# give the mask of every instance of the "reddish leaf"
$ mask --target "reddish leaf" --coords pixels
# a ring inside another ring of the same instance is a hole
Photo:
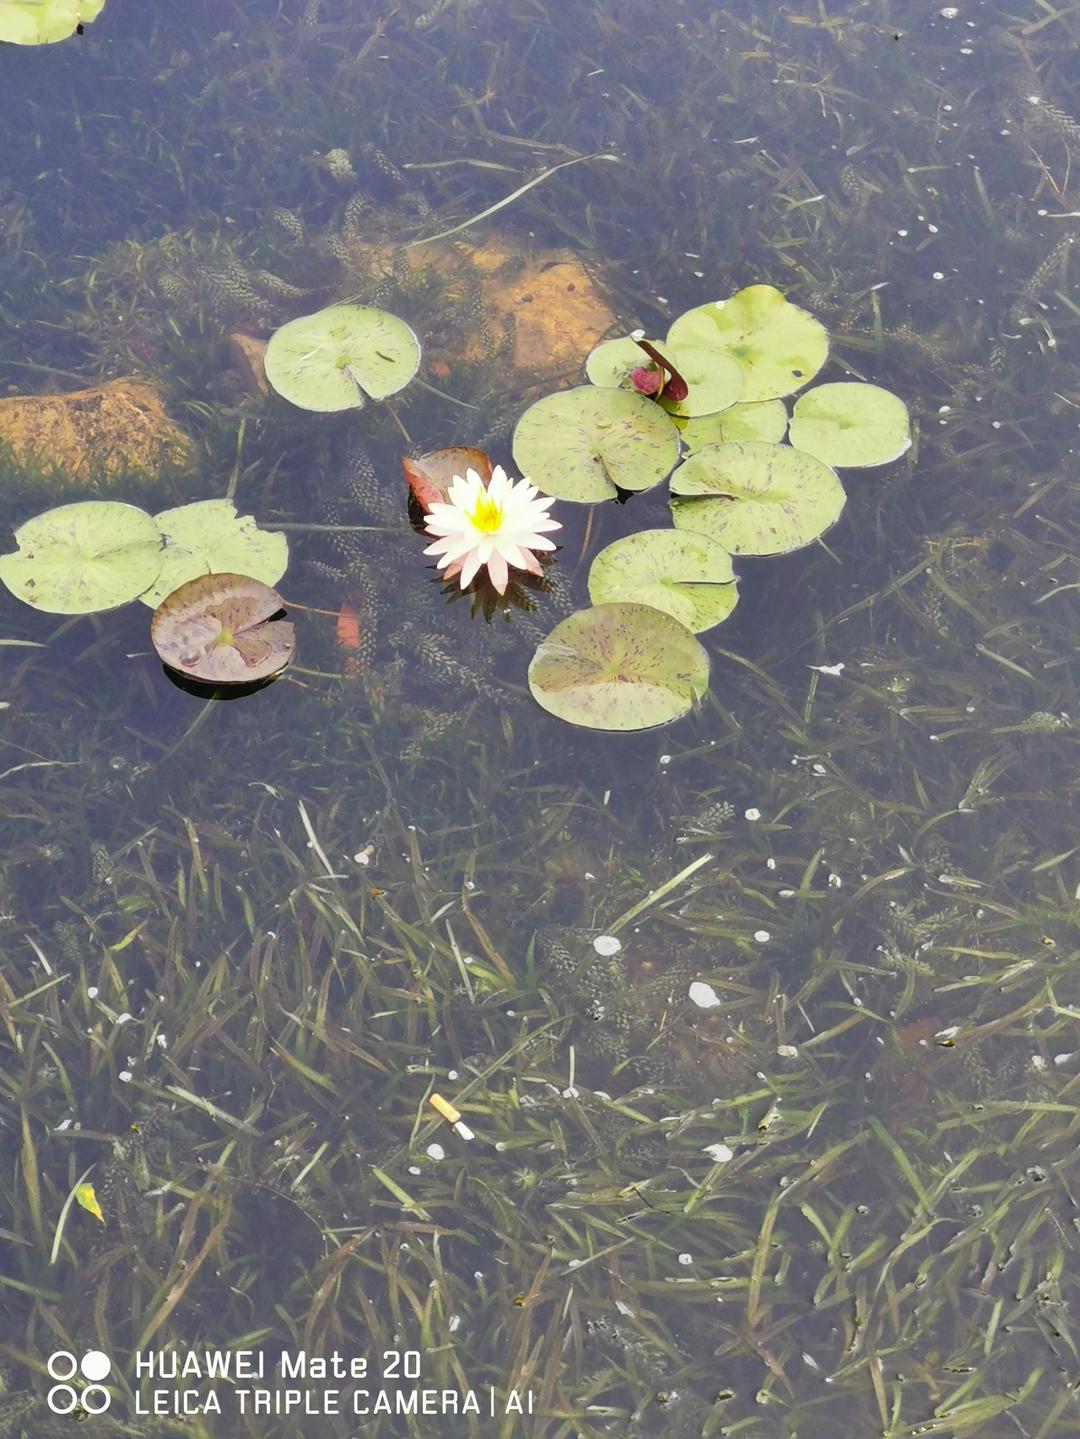
[[[347,601],[343,601],[340,607],[336,623],[336,636],[339,647],[346,652],[344,667],[346,674],[356,674],[359,668],[358,652],[361,648],[361,632],[359,615],[356,609]]]
[[[413,496],[426,514],[434,503],[446,503],[450,483],[455,476],[464,476],[467,469],[475,469],[486,483],[490,480],[493,466],[487,455],[476,447],[458,446],[430,451],[416,458],[402,457],[402,466]]]

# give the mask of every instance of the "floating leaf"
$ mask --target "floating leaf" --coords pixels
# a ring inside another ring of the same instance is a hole
[[[156,651],[165,664],[187,676],[213,684],[251,684],[280,672],[291,661],[295,646],[294,626],[289,622],[271,618],[285,607],[280,594],[259,580],[238,574],[206,574],[187,582],[169,596],[155,612],[151,624],[151,637]]]
[[[700,355],[721,354],[738,361],[747,374],[740,399],[745,402],[773,399],[788,395],[805,386],[820,370],[828,355],[828,332],[812,315],[787,301],[781,293],[769,285],[753,285],[742,290],[728,300],[710,303],[686,312],[673,323],[666,341],[680,357],[692,346]]]
[[[720,413],[693,418],[675,418],[685,445],[692,454],[709,445],[750,440],[780,443],[787,433],[788,419],[786,408],[780,399],[746,403],[741,402]]]
[[[0,42],[28,45],[39,45],[63,40],[73,34],[80,24],[89,23],[96,19],[104,6],[105,0],[0,0]]]
[[[77,1185],[74,1192],[74,1196],[77,1204],[97,1219],[100,1223],[105,1224],[106,1220],[101,1208],[93,1185],[87,1182]]]
[[[140,508],[112,501],[89,501],[56,507],[27,521],[14,534],[19,551],[0,557],[0,579],[22,601],[44,612],[64,614],[85,614],[112,609],[137,598],[155,582],[162,565],[162,537],[155,521]]]
[[[701,632],[727,619],[738,599],[736,578],[729,553],[707,536],[667,529],[652,529],[631,534],[615,541],[596,556],[589,573],[589,594],[594,605],[630,601],[649,605],[672,616],[691,631]]]
[[[474,469],[486,484],[492,476],[492,464],[486,453],[476,447],[456,446],[434,450],[415,458],[402,456],[402,466],[412,494],[426,514],[435,503],[447,503],[450,483],[457,476],[464,477],[468,469]]]
[[[887,390],[871,384],[854,382],[825,383],[802,396],[795,404],[790,427],[790,441],[795,448],[836,467],[861,467],[885,464],[895,460],[912,445],[908,410],[901,399]]]
[[[531,691],[538,703],[552,714],[582,727],[629,732],[663,724],[681,716],[707,691],[709,668],[708,654],[692,633],[668,614],[643,603],[608,603],[574,613],[560,623],[539,645],[527,672]]]
[[[368,399],[382,400],[404,388],[416,374],[420,359],[420,344],[410,327],[397,317],[382,310],[360,305],[340,304],[291,321],[276,331],[269,341],[264,358],[265,375],[274,389],[293,404],[308,410],[326,412],[362,407]]]
[[[689,457],[671,476],[672,510],[675,527],[709,536],[733,554],[762,555],[784,553],[799,548],[825,532],[838,519],[847,498],[836,473],[814,457],[785,446],[760,442],[744,442],[710,446]]]
[[[252,516],[239,516],[233,503],[225,498],[192,503],[160,512],[154,518],[166,540],[161,571],[154,585],[139,598],[154,609],[170,594],[189,580],[206,573],[240,573],[273,585],[285,574],[288,561],[288,544],[285,535],[259,529]]]
[[[615,498],[619,490],[636,491],[649,488],[665,477],[678,458],[679,438],[674,422],[655,402],[635,393],[586,385],[544,397],[529,408],[518,422],[513,439],[513,455],[521,473],[543,492],[559,499],[589,503]]]

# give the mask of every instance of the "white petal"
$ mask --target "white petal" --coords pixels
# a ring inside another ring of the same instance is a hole
[[[477,551],[473,550],[464,560],[460,575],[460,588],[465,590],[472,581],[480,568],[482,563]]]
[[[504,594],[508,583],[508,573],[507,562],[499,552],[495,550],[487,561],[488,573],[495,588],[500,595]]]

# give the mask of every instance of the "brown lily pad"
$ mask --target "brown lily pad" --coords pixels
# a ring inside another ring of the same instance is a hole
[[[412,494],[425,513],[429,512],[435,503],[447,503],[450,484],[456,476],[464,477],[468,469],[474,469],[486,484],[492,477],[492,465],[490,459],[484,451],[471,446],[454,446],[431,451],[414,458],[402,456],[403,469]]]
[[[212,684],[227,685],[252,684],[277,674],[289,664],[295,651],[294,626],[289,622],[272,618],[285,608],[281,596],[269,586],[250,577],[226,573],[204,574],[180,586],[155,610],[151,623],[151,638],[158,655],[166,665],[184,675]]]

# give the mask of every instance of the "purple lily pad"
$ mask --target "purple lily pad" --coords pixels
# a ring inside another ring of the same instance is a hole
[[[295,648],[294,624],[271,618],[285,607],[282,598],[272,587],[250,577],[227,573],[201,575],[175,589],[155,611],[151,623],[151,640],[163,663],[182,674],[213,684],[227,685],[250,684],[277,674],[291,662]]]

